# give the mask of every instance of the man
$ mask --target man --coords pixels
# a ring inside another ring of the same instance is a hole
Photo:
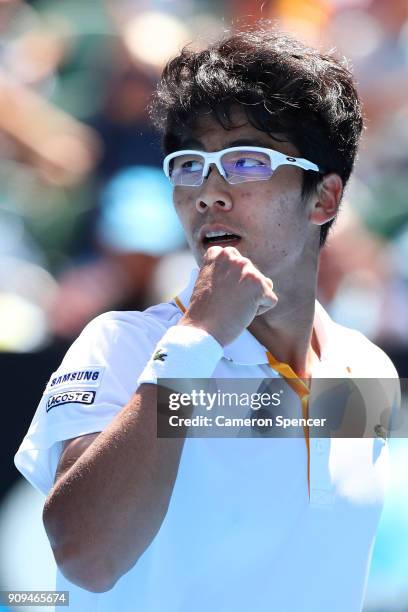
[[[16,467],[45,494],[44,523],[59,568],[56,588],[70,590],[71,609],[104,612],[112,609],[151,611],[356,611],[362,609],[365,583],[386,480],[387,455],[384,439],[313,439],[308,436],[289,439],[261,438],[157,438],[156,384],[158,379],[234,378],[287,380],[300,396],[299,409],[307,413],[305,386],[300,377],[397,377],[389,358],[359,333],[336,325],[315,300],[319,250],[338,211],[343,190],[351,172],[362,125],[361,108],[349,71],[336,60],[279,33],[263,30],[236,34],[199,53],[185,50],[167,65],[152,106],[154,120],[163,133],[165,153],[164,171],[174,186],[174,204],[199,268],[193,272],[189,286],[173,301],[138,312],[114,312],[97,317],[83,331],[48,384],[29,431],[16,456]]]

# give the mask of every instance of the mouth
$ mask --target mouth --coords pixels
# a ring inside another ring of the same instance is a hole
[[[206,248],[208,248],[211,246],[234,246],[238,245],[241,240],[240,236],[236,234],[227,231],[219,230],[217,231],[209,231],[204,234],[201,240],[202,245]]]

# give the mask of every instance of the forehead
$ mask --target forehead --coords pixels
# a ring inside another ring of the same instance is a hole
[[[265,147],[277,150],[289,155],[298,156],[298,149],[281,134],[270,134],[258,129],[248,121],[244,111],[238,107],[232,111],[229,117],[228,127],[224,127],[213,114],[204,114],[199,116],[192,126],[192,127],[185,131],[181,139],[180,148],[198,148],[210,151],[215,151],[232,146],[249,145]]]

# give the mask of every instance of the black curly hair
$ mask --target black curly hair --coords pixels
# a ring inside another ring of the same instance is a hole
[[[192,128],[201,114],[211,114],[226,130],[235,127],[230,116],[237,105],[243,109],[249,122],[258,129],[274,136],[279,133],[296,146],[302,156],[319,165],[324,171],[337,173],[345,185],[351,174],[363,125],[362,109],[351,73],[345,61],[338,60],[332,52],[324,53],[308,46],[288,35],[271,28],[270,23],[261,22],[254,29],[236,32],[200,51],[195,51],[185,47],[178,56],[167,63],[149,108],[152,121],[161,134],[163,148],[166,154],[179,149],[182,135]],[[302,195],[305,199],[314,190],[322,174],[304,170]],[[325,244],[332,220],[321,227],[320,246]]]

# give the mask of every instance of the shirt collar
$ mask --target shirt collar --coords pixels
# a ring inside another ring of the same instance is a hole
[[[233,342],[224,347],[224,357],[228,360],[240,365],[257,365],[268,364],[267,350],[246,328]],[[321,360],[324,360],[327,352],[328,340],[330,328],[333,322],[321,304],[316,300],[315,305],[314,328],[321,352]],[[194,287],[199,272],[199,268],[194,267],[191,273],[190,280],[186,288],[178,295],[178,299],[185,308],[188,308]]]

